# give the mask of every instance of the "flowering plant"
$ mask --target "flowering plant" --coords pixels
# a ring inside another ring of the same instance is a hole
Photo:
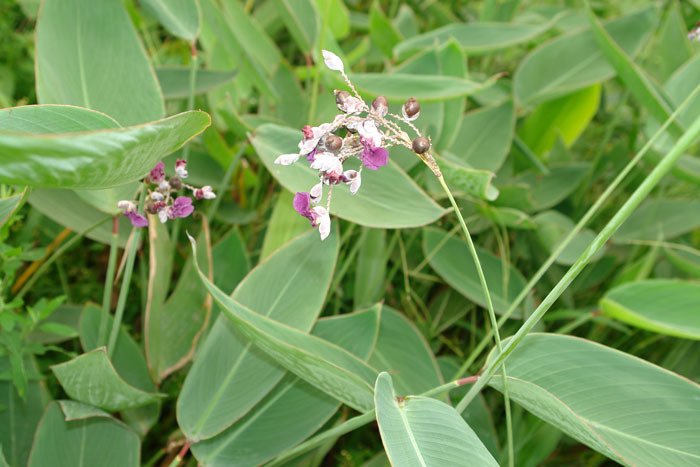
[[[410,98],[403,104],[401,116],[389,113],[388,102],[384,96],[377,97],[370,106],[365,103],[344,71],[344,66],[340,58],[331,52],[323,50],[324,62],[329,69],[340,72],[352,93],[345,90],[334,90],[336,105],[341,112],[332,122],[313,127],[307,125],[302,128],[303,138],[298,144],[299,152],[279,155],[274,163],[282,165],[291,165],[304,156],[312,169],[318,170],[319,182],[307,192],[296,192],[293,203],[294,209],[301,215],[309,219],[313,227],[318,226],[322,241],[330,234],[330,204],[334,185],[343,183],[350,187],[350,194],[355,194],[361,186],[361,174],[363,169],[376,170],[388,164],[388,147],[401,145],[415,152],[433,171],[437,176],[442,177],[436,162],[429,152],[430,140],[422,136],[412,122],[420,116],[420,105],[416,99]],[[361,164],[358,170],[345,170],[343,164],[353,157],[359,159]],[[408,125],[418,136],[412,140],[399,123]],[[325,207],[316,205],[322,201],[324,184],[329,187]],[[346,135],[342,137],[336,134],[344,131]]]

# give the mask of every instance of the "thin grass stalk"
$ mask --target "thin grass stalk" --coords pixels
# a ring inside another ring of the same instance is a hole
[[[479,392],[488,382],[495,372],[535,326],[546,312],[556,301],[564,291],[578,275],[598,251],[611,237],[619,227],[632,213],[666,174],[671,170],[678,159],[700,134],[700,116],[695,119],[692,125],[681,137],[671,150],[644,180],[596,237],[593,241],[550,292],[532,314],[509,341],[504,349],[492,358],[485,366],[480,377],[457,406],[457,411],[462,412]],[[675,117],[671,116],[668,121],[672,121]]]
[[[598,214],[599,210],[618,186],[622,183],[625,178],[640,161],[657,140],[663,135],[666,129],[694,98],[700,91],[700,84],[682,103],[635,156],[616,177],[563,240],[558,245],[514,300],[506,311],[500,318],[498,322],[499,328],[512,315],[520,304],[544,275],[558,257],[581,230],[587,224]],[[457,373],[457,377],[464,375],[486,347],[493,336],[493,330],[489,330],[471,353],[469,357],[462,365]]]
[[[113,221],[112,236],[110,246],[110,250],[107,270],[104,285],[103,300],[98,335],[97,346],[101,347],[106,344],[108,319],[110,312],[114,279],[116,267],[116,263],[118,248],[118,217],[114,216]]]

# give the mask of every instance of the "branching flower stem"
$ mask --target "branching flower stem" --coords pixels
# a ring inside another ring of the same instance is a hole
[[[454,209],[465,237],[468,247],[474,261],[482,288],[487,302],[489,317],[494,334],[495,342],[500,353],[503,349],[498,324],[496,319],[495,312],[490,294],[483,270],[474,244],[466,224],[459,208],[455,200],[442,175],[441,174],[438,178]],[[514,463],[513,430],[512,423],[510,400],[507,382],[507,378],[505,365],[502,365],[502,372],[506,421],[507,438],[508,454],[508,464],[512,467]]]
[[[508,342],[505,348],[488,361],[483,370],[482,375],[456,407],[459,412],[463,411],[490,379],[507,358],[515,349],[589,262],[598,251],[611,237],[620,226],[649,194],[662,178],[671,170],[678,159],[700,134],[700,116],[695,119],[692,125],[681,137],[671,150],[644,180],[596,237],[593,241],[550,292],[512,338]],[[668,121],[674,121],[672,116]]]

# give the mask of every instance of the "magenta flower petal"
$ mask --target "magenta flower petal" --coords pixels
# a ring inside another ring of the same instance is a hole
[[[144,227],[148,226],[148,220],[145,216],[141,215],[134,211],[132,211],[124,214],[130,221],[134,227]]]
[[[177,217],[184,218],[190,215],[194,210],[194,206],[192,206],[192,201],[190,197],[184,196],[180,196],[175,200],[173,204],[169,209],[168,215],[172,219]]]
[[[310,193],[306,192],[296,192],[293,203],[294,209],[300,214],[310,220],[312,226],[317,226],[316,219],[318,216],[314,210],[310,209],[311,203],[311,198]]]
[[[369,169],[373,170],[377,170],[379,167],[387,165],[388,161],[388,152],[383,147],[375,147],[370,140],[361,137],[361,142],[364,148],[361,155],[363,165]]]
[[[165,179],[164,164],[161,160],[156,165],[150,172],[149,176],[152,182],[157,183],[161,182]]]

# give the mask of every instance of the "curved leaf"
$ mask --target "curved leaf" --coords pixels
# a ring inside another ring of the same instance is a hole
[[[700,224],[700,201],[692,199],[687,200],[681,199],[667,199],[660,198],[646,200],[620,227],[614,235],[613,240],[621,242],[632,240],[643,240],[658,241],[673,238],[696,229]]]
[[[168,31],[174,35],[191,42],[196,39],[199,31],[200,15],[197,0],[143,0],[139,3],[155,17]]]
[[[663,465],[684,466],[697,465],[700,460],[700,422],[695,415],[700,412],[700,386],[675,374],[635,357],[590,341],[570,336],[547,334],[529,334],[508,359],[508,388],[511,399],[542,419],[555,426],[582,443],[620,463],[642,467]],[[501,391],[502,377],[495,374],[488,383]]]
[[[615,73],[614,69],[607,63],[594,38],[592,31],[585,29],[547,42],[530,53],[520,64],[514,76],[513,88],[516,99],[521,105],[540,102],[554,98],[611,78]],[[655,7],[650,7],[605,23],[604,27],[626,53],[633,55],[640,49],[646,37],[654,28],[656,12]]]
[[[298,443],[310,435],[325,423],[339,407],[339,402],[293,374],[288,373],[266,396],[241,419],[215,437],[201,441],[192,446],[192,450],[201,464],[209,466],[242,466],[259,465]],[[345,349],[364,360],[371,353],[377,337],[381,305],[376,305],[369,310],[320,319],[313,328],[313,334]],[[288,423],[279,423],[281,413]]]
[[[27,111],[23,107],[0,110],[0,180],[5,183],[54,188],[97,189],[123,185],[141,178],[162,158],[180,148],[188,141],[209,126],[210,118],[206,113],[199,111],[186,112],[164,119],[140,125],[123,128],[108,127],[107,129],[80,133],[60,133],[52,132],[47,134],[21,133],[7,130],[14,121],[29,112],[28,118],[67,119],[67,116],[56,117],[57,110],[61,113],[67,108],[70,117],[81,111],[81,118],[105,121],[105,115],[86,109],[77,112],[75,108],[59,106],[36,106]]]
[[[52,366],[52,370],[68,395],[75,400],[104,409],[111,412],[124,410],[157,402],[164,395],[146,392],[132,386],[121,378],[108,358],[104,348],[100,348],[81,355],[67,362]]]
[[[241,417],[271,390],[284,374],[284,369],[270,357],[253,345],[256,340],[236,331],[236,327],[224,316],[220,316],[215,323],[186,379],[178,401],[178,423],[190,439],[204,439],[214,436]],[[237,303],[254,310],[259,318],[266,317],[272,325],[288,325],[305,332],[311,328],[322,307],[336,261],[338,236],[334,233],[321,243],[317,231],[311,230],[278,250],[249,273],[232,294]],[[193,276],[189,282],[197,280]]]
[[[18,207],[24,193],[19,193],[12,196],[6,198],[0,199],[0,227],[2,227],[9,219],[17,207]]]
[[[150,62],[122,3],[109,0],[65,0],[58,2],[44,2],[37,21],[35,62],[37,95],[40,104],[71,104],[104,112],[114,118],[122,125],[134,125],[163,118],[165,114],[161,92]]]
[[[476,435],[457,412],[445,403],[427,397],[413,396],[397,399],[389,373],[382,372],[377,379],[375,389],[375,408],[380,432],[384,446],[392,465],[401,466],[414,466],[437,467],[473,465],[486,466],[499,466]]]
[[[365,170],[362,175],[362,187],[353,197],[344,186],[334,191],[331,212],[343,218],[367,227],[388,228],[414,227],[431,223],[443,215],[446,211],[433,201],[402,171],[392,162],[376,171]],[[291,192],[307,191],[318,182],[317,171],[313,170],[302,160],[291,166],[274,165],[274,161],[279,155],[295,151],[302,134],[297,130],[272,124],[264,124],[256,130],[252,143],[269,171]]]
[[[58,402],[53,402],[47,408],[37,430],[29,461],[29,467],[42,467],[48,465],[66,467],[72,466],[103,465],[108,458],[109,466],[122,467],[132,467],[140,464],[140,441],[137,434],[113,418],[89,410],[83,410],[80,419],[66,418]],[[73,406],[70,415],[75,415]]]
[[[613,289],[605,294],[600,303],[602,311],[607,315],[631,325],[658,333],[691,339],[700,340],[700,284],[675,280],[658,279],[626,283]]]

